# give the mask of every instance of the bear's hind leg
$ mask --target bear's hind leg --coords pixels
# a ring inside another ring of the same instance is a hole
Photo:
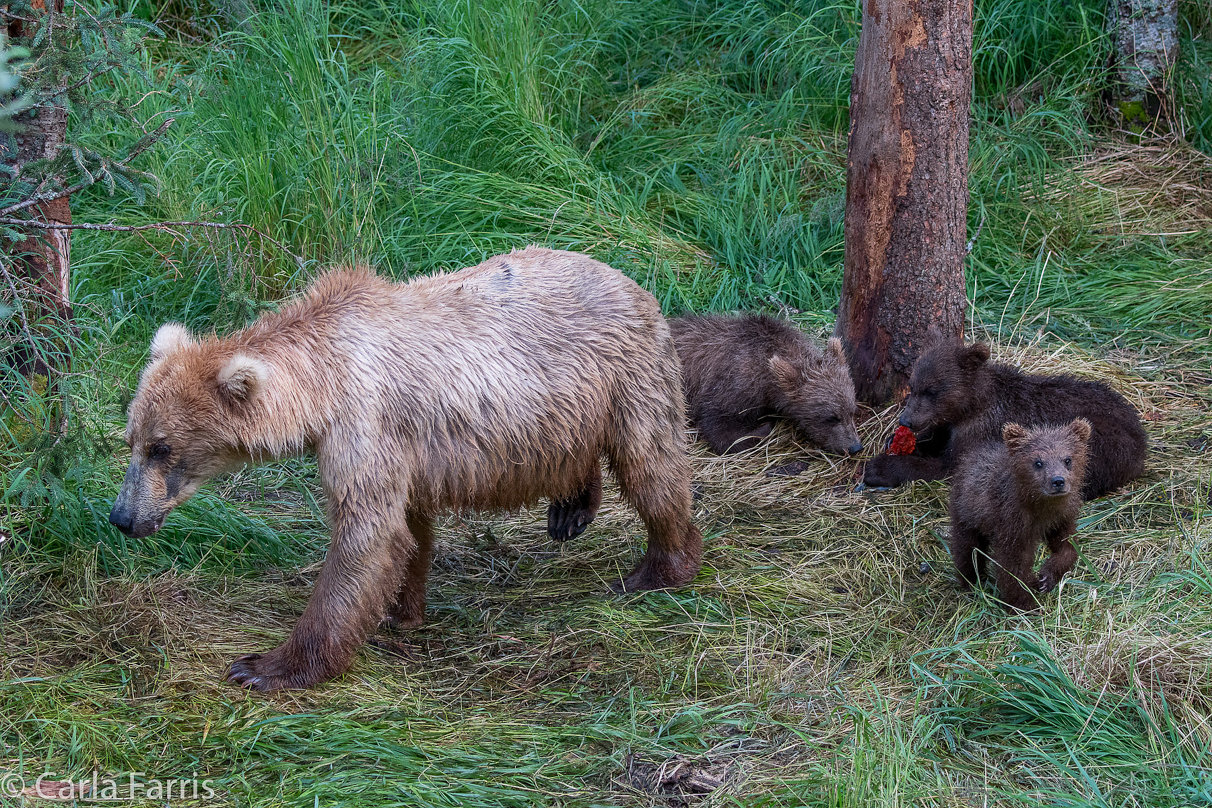
[[[1075,546],[1067,539],[1074,531],[1074,527],[1071,523],[1055,531],[1047,537],[1047,542],[1052,554],[1043,564],[1039,571],[1037,586],[1041,592],[1047,592],[1055,589],[1065,575],[1073,569],[1077,559],[1077,552]]]
[[[662,434],[622,435],[618,445],[607,448],[613,469],[624,495],[636,509],[647,528],[648,543],[645,555],[637,566],[614,588],[618,591],[648,590],[680,587],[692,581],[701,567],[702,535],[691,521],[692,502],[689,461],[679,423],[677,430],[672,429]]]
[[[997,577],[998,599],[1014,611],[1031,611],[1037,608],[1038,604],[1032,579],[1033,563],[1036,545],[1032,544],[1028,547],[1012,542],[1003,542],[994,548],[993,560],[997,566]]]
[[[405,566],[404,560],[413,556],[415,546],[403,513],[374,513],[374,507],[391,508],[385,503],[404,502],[404,498],[384,491],[329,492],[330,521],[333,533],[331,546],[307,607],[287,641],[270,652],[241,656],[232,663],[225,678],[234,684],[260,691],[306,688],[339,675],[349,667],[357,650],[382,618],[388,603],[395,597]]]
[[[737,453],[753,448],[773,431],[773,423],[769,421],[758,422],[723,416],[704,418],[697,424],[700,436],[709,446],[714,453],[721,455]]]
[[[432,517],[410,512],[407,518],[408,528],[416,542],[416,547],[409,560],[394,603],[388,607],[385,622],[400,631],[418,628],[423,623],[425,610],[427,577],[432,563],[433,549],[433,536]]]
[[[590,476],[582,490],[571,497],[561,500],[552,500],[548,509],[548,524],[547,531],[550,538],[557,542],[565,542],[581,534],[595,518],[602,501],[602,480],[600,463],[595,459]]]
[[[979,570],[973,553],[979,553],[982,560],[986,552],[986,544],[978,531],[953,519],[949,544],[952,559],[961,583],[968,587],[976,587],[984,573],[984,564],[980,565]]]

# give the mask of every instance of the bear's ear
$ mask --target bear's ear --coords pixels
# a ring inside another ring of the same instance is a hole
[[[841,341],[836,337],[831,337],[827,342],[826,355],[832,358],[843,365],[847,365],[846,355]]]
[[[1079,418],[1070,423],[1070,429],[1074,437],[1081,443],[1087,443],[1092,433],[1092,426],[1089,421],[1084,418]]]
[[[261,360],[242,354],[234,354],[218,372],[217,385],[220,393],[231,401],[243,403],[253,400],[263,387],[269,376],[269,367]]]
[[[1011,453],[1015,453],[1024,447],[1029,437],[1029,431],[1024,427],[1015,423],[1008,423],[1003,426],[1002,434],[1003,440],[1008,449]]]
[[[786,390],[793,390],[799,387],[801,382],[800,370],[793,364],[777,354],[768,361],[774,374],[777,383]]]
[[[187,329],[183,325],[176,323],[166,323],[159,328],[153,338],[150,347],[151,360],[156,361],[162,359],[180,348],[193,344],[193,340]]]
[[[990,358],[990,351],[988,345],[984,343],[977,343],[965,348],[961,349],[958,359],[960,367],[964,370],[969,372],[974,371],[981,367]]]

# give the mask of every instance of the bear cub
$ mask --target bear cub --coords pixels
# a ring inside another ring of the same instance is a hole
[[[1069,539],[1076,529],[1076,518],[1082,503],[1081,491],[1092,427],[1086,419],[1076,419],[1066,426],[1029,429],[1014,423],[1004,425],[1001,442],[988,442],[970,452],[956,472],[951,490],[950,509],[951,524],[950,551],[961,581],[972,587],[985,577],[989,559],[995,564],[999,599],[1013,610],[1028,611],[1037,607],[1036,593],[1051,591],[1072,568],[1078,554]],[[1039,543],[1046,542],[1052,553],[1036,575],[1032,572]]]
[[[787,418],[805,439],[829,452],[839,454],[855,454],[863,448],[855,427],[856,402],[853,381],[839,340],[830,338],[824,355],[793,325],[765,315],[726,316],[704,315],[670,319],[670,325],[682,369],[689,418],[714,453],[725,454],[752,448],[772,431],[774,418]]]
[[[940,479],[950,475],[970,449],[1001,438],[1003,425],[1010,422],[1031,426],[1064,423],[1084,417],[1093,427],[1088,449],[1089,463],[1080,495],[1087,500],[1098,498],[1143,474],[1147,440],[1137,412],[1125,399],[1105,384],[1064,375],[1027,374],[1012,366],[989,361],[988,345],[945,342],[926,351],[914,365],[900,423],[918,435],[918,448],[912,455],[896,456],[884,454],[871,459],[864,471],[864,484],[874,487],[892,487],[915,479]]]

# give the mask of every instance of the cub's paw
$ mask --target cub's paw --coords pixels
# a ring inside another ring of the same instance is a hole
[[[1046,593],[1055,589],[1059,583],[1059,577],[1053,572],[1045,567],[1040,569],[1036,587],[1039,592]]]
[[[288,664],[280,648],[263,654],[250,654],[242,656],[232,662],[225,676],[225,680],[238,686],[261,692],[267,692],[284,689],[304,689],[332,677],[307,667]]]
[[[898,465],[890,455],[878,455],[867,462],[864,467],[862,482],[866,488],[892,488],[898,486],[901,481],[898,475],[894,473]]]

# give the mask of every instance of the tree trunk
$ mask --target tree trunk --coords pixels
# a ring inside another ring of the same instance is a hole
[[[44,376],[48,384],[53,370],[66,368],[68,355],[56,335],[61,335],[70,327],[72,316],[70,297],[70,231],[31,229],[25,242],[10,247],[16,256],[17,270],[27,284],[29,295],[25,305],[26,319],[36,334],[50,336],[43,346],[19,345],[13,363],[24,376]],[[61,98],[59,103],[47,103],[18,114],[14,119],[19,126],[15,136],[17,151],[13,169],[18,179],[29,162],[57,157],[66,141],[68,111]],[[62,197],[36,205],[30,211],[33,218],[53,223],[71,224],[69,198]],[[14,19],[9,26],[8,34],[14,45],[28,47],[37,26]],[[65,0],[54,0],[49,10],[45,0],[33,0],[33,9],[44,14],[59,14],[63,12]]]
[[[879,404],[904,395],[912,365],[930,338],[962,335],[966,299],[964,269],[967,211],[968,140],[972,74],[971,58],[973,18],[971,0],[864,0],[861,33],[852,83],[845,222],[844,281],[835,332],[845,345],[859,400]]]
[[[1164,116],[1167,101],[1166,80],[1179,54],[1178,29],[1178,0],[1109,0],[1108,20],[1113,41],[1115,45],[1112,101],[1122,124],[1139,131]]]

